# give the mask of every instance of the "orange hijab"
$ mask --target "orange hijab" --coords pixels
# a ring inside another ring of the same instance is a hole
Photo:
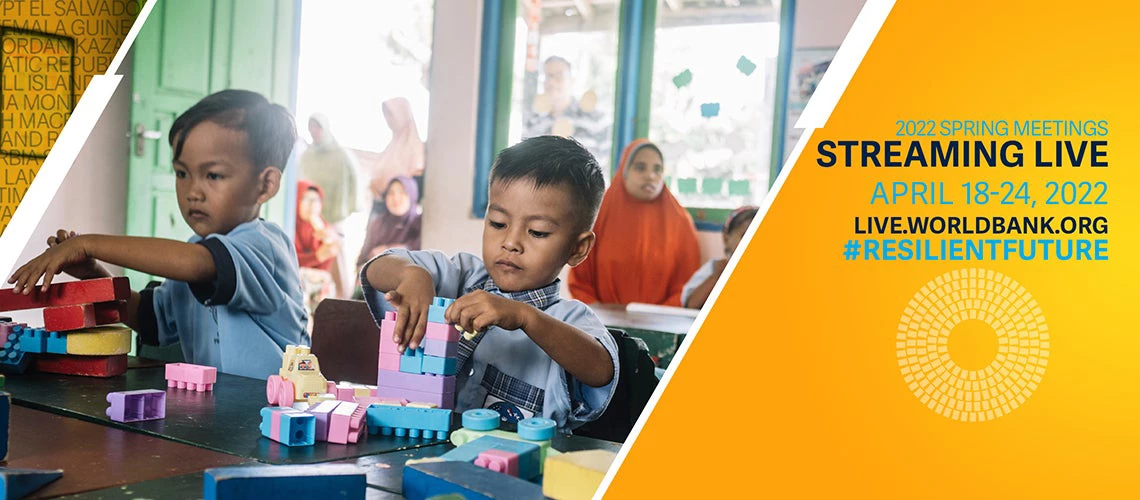
[[[568,284],[573,297],[587,303],[595,302],[625,304],[633,302],[679,306],[683,287],[700,265],[700,251],[694,224],[689,214],[665,187],[657,198],[649,202],[639,201],[627,192],[624,183],[624,171],[636,151],[649,144],[647,139],[632,141],[624,150],[619,166],[603,199],[594,230],[597,236],[597,243],[585,261],[570,271]]]

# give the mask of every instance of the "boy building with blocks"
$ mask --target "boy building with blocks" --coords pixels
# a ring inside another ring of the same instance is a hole
[[[574,140],[551,136],[530,138],[501,152],[492,168],[481,258],[462,252],[450,258],[438,251],[389,250],[366,264],[361,273],[365,298],[378,324],[388,309],[398,312],[393,339],[401,350],[419,347],[426,333],[429,306],[435,296],[457,299],[445,310],[445,320],[469,332],[483,332],[477,338],[460,340],[455,410],[486,407],[496,410],[509,422],[537,415],[554,420],[564,433],[599,417],[610,402],[618,381],[617,344],[594,313],[580,301],[560,299],[558,275],[565,265],[577,265],[585,259],[594,243],[593,225],[604,191],[604,177],[594,157]]]
[[[181,214],[195,234],[188,242],[156,238],[90,234],[85,236],[63,230],[48,239],[48,250],[18,269],[9,280],[14,292],[28,294],[42,277],[45,292],[55,275],[63,271],[82,280],[110,276],[99,261],[167,278],[160,286],[131,294],[124,323],[139,332],[143,343],[165,345],[180,341],[185,358],[190,363],[214,366],[227,373],[264,379],[279,370],[285,345],[308,343],[296,255],[290,239],[279,226],[258,218],[261,206],[278,192],[284,165],[295,141],[295,124],[286,109],[251,91],[225,90],[202,99],[173,122],[168,138],[172,147],[176,194]]]

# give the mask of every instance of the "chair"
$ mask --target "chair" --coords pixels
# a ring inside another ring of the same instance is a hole
[[[618,346],[619,374],[618,384],[609,406],[598,419],[575,429],[574,434],[624,443],[659,383],[655,371],[655,366],[644,341],[639,338],[633,337],[618,329],[610,329],[609,332],[613,337]]]
[[[321,300],[314,313],[311,352],[318,357],[322,374],[330,381],[350,382],[372,385],[376,384],[379,358],[379,330],[365,301],[333,299]]]

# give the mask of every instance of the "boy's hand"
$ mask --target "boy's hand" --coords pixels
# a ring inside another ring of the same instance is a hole
[[[107,277],[112,275],[93,259],[88,259],[85,262],[69,266],[63,269],[64,272],[78,279],[93,279]],[[49,248],[53,247],[79,235],[77,232],[60,229],[55,236],[48,237],[47,244]]]
[[[28,295],[39,280],[43,277],[42,292],[47,291],[55,275],[70,267],[86,265],[92,260],[84,247],[83,237],[78,236],[67,238],[63,241],[50,246],[48,250],[19,268],[9,279],[9,283],[15,284],[13,292]]]
[[[398,351],[402,353],[409,347],[415,349],[419,347],[425,334],[428,320],[428,311],[434,297],[434,284],[430,274],[421,268],[414,268],[407,275],[396,289],[385,294],[385,299],[398,310],[393,340],[398,344]]]
[[[492,326],[497,326],[506,330],[514,330],[524,328],[527,322],[527,316],[530,309],[526,304],[486,292],[481,289],[467,294],[455,300],[445,312],[445,320],[460,327],[466,332],[481,332]]]

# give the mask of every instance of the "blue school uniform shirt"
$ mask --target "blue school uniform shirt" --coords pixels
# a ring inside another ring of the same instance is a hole
[[[205,239],[195,235],[188,242],[202,244],[211,252],[217,272],[213,282],[194,283],[166,279],[160,286],[143,290],[139,310],[140,335],[145,343],[164,345],[180,342],[185,359],[190,363],[217,367],[222,372],[236,375],[264,379],[280,370],[285,345],[308,345],[307,314],[302,305],[302,293],[294,246],[279,226],[262,220],[254,220],[237,226],[227,234],[210,234]]]
[[[563,434],[599,417],[607,407],[616,389],[619,377],[618,351],[616,343],[598,317],[584,304],[576,300],[564,300],[559,297],[558,281],[540,289],[518,292],[503,292],[494,285],[481,259],[469,253],[460,253],[451,258],[439,251],[413,251],[394,249],[381,254],[401,256],[424,268],[432,275],[437,297],[456,298],[475,290],[482,290],[532,305],[558,320],[568,323],[594,337],[609,353],[615,371],[611,383],[601,387],[591,387],[573,378],[522,331],[492,327],[473,341],[461,339],[459,349],[459,370],[456,382],[456,412],[478,407],[495,409],[510,422],[537,415],[554,420]],[[385,312],[394,310],[381,293],[372,288],[366,278],[367,264],[361,273],[364,296],[378,324]]]

